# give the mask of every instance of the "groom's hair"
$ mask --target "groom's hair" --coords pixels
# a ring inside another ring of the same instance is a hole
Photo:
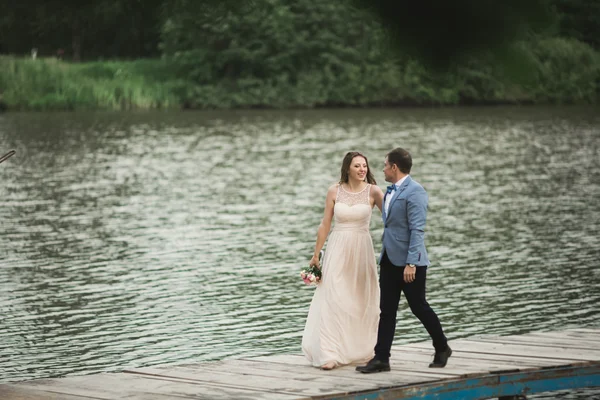
[[[406,174],[410,173],[412,166],[412,158],[409,152],[402,148],[395,148],[387,154],[388,164],[396,164],[400,171]]]

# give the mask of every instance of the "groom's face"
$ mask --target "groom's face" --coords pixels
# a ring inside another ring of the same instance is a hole
[[[394,164],[390,165],[390,164],[387,157],[385,159],[383,171],[384,175],[386,181],[394,183],[396,180],[395,181],[395,176],[394,167],[393,169]]]

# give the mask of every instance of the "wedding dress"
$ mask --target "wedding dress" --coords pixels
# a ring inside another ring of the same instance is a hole
[[[380,296],[375,255],[369,228],[372,209],[369,199],[371,185],[367,185],[364,190],[357,193],[348,192],[339,184],[334,207],[334,226],[329,236],[322,262],[322,280],[316,289],[310,306],[302,341],[302,351],[313,366],[322,366],[331,363],[338,365],[364,363],[370,360],[374,355],[380,310],[379,306]]]

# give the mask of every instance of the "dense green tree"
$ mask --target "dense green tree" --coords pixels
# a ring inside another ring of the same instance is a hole
[[[160,13],[163,2],[159,0],[100,0],[90,1],[68,0],[33,0],[17,3],[6,0],[0,0],[0,50],[7,53],[27,54],[32,48],[37,48],[40,55],[55,55],[60,48],[76,62],[84,57],[90,59],[123,57],[128,58],[158,55],[158,46],[162,14]]]
[[[600,49],[600,1],[596,0],[553,0],[559,23],[559,35],[564,37],[577,39],[588,44],[596,49]]]
[[[78,79],[101,79],[106,87],[114,83],[115,75],[124,80],[123,71],[137,76],[137,83],[160,79],[166,100],[156,104],[171,104],[174,97],[191,107],[306,106],[339,105],[496,103],[501,102],[596,102],[600,92],[598,49],[600,37],[600,3],[596,0],[459,0],[451,2],[436,0],[413,2],[401,0],[97,0],[90,2],[71,0],[28,0],[14,4],[0,0],[0,54],[28,54],[35,46],[40,56],[54,55],[61,47],[69,60],[97,60],[154,57],[154,66],[144,62],[131,67],[96,64],[71,69]],[[11,73],[0,78],[0,83],[27,82],[18,64],[10,61]],[[55,85],[46,85],[61,97],[66,90]],[[32,64],[25,68],[32,73],[40,68]],[[13,98],[28,98],[22,92]],[[121,100],[121,88],[114,96]]]
[[[339,2],[324,2],[316,0],[258,0],[240,7],[223,10],[201,9],[197,5],[193,6],[195,13],[191,12],[186,1],[175,1],[180,8],[173,7],[163,29],[163,51],[168,55],[174,55],[190,68],[198,82],[207,82],[215,79],[266,78],[284,75],[292,81],[296,81],[300,72],[328,68],[335,74],[346,64],[360,65],[363,61],[380,53],[382,48],[375,43],[379,33],[375,23],[364,19],[365,15]]]
[[[550,28],[555,17],[547,0],[452,0],[426,0],[422,1],[400,0],[351,0],[352,3],[368,11],[385,29],[389,39],[395,49],[418,59],[430,66],[447,68],[451,64],[465,60],[473,56],[493,52],[506,53],[508,47],[534,33],[542,32]]]
[[[255,40],[292,38],[287,46],[305,46],[298,54],[319,50],[303,41],[333,35],[340,45],[351,47],[367,46],[374,27],[384,27],[387,39],[400,54],[409,55],[431,65],[447,66],[449,62],[495,50],[501,55],[508,45],[547,28],[552,20],[558,21],[560,36],[575,38],[598,48],[600,41],[600,3],[596,0],[508,0],[500,2],[493,0],[430,0],[417,2],[405,0],[325,0],[321,2],[272,0],[105,0],[82,1],[76,0],[30,0],[19,2],[0,0],[0,51],[24,54],[35,46],[44,54],[53,54],[57,48],[63,48],[76,59],[119,58],[131,58],[157,55],[161,31],[165,42],[165,51],[175,48],[187,51],[209,44],[214,50],[217,42],[224,47],[228,36],[251,34]],[[368,13],[352,11],[352,5]],[[207,35],[205,41],[197,39],[199,34]],[[340,40],[339,33],[352,37]],[[190,28],[189,34],[182,31],[183,27]],[[265,50],[258,45],[258,54]]]

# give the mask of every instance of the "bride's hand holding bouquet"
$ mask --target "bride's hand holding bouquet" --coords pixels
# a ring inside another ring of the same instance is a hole
[[[319,264],[319,257],[313,256],[309,263],[309,266],[301,270],[300,276],[306,285],[318,285],[321,281],[322,275],[321,270]]]

